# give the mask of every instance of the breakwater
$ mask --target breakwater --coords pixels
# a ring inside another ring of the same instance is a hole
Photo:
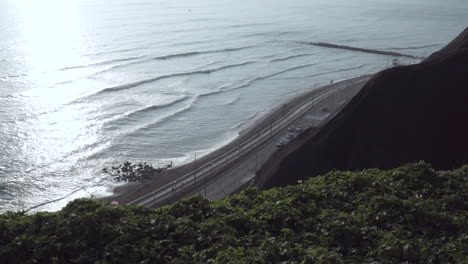
[[[369,49],[354,47],[342,45],[333,44],[329,43],[317,42],[301,42],[302,44],[318,46],[322,47],[339,49],[343,49],[362,52],[376,54],[391,56],[400,57],[405,57],[415,59],[420,59],[420,57],[415,56],[407,54],[397,53],[399,52],[384,51],[372,49]]]

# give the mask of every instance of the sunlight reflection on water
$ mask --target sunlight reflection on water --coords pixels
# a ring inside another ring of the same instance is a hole
[[[345,0],[250,1],[210,0],[101,0],[0,0],[0,183],[0,212],[28,207],[66,197],[40,209],[55,210],[73,198],[92,195],[106,195],[116,185],[101,173],[102,167],[127,160],[154,162],[171,159],[176,164],[192,159],[194,153],[206,153],[234,138],[244,123],[257,113],[266,111],[292,94],[329,81],[375,71],[385,65],[386,57],[335,50],[331,51],[300,44],[299,41],[327,41],[365,47],[400,48],[437,44],[430,48],[407,50],[412,54],[424,56],[439,48],[467,24],[466,9],[453,7],[441,11],[436,0],[413,0],[425,3],[419,7],[402,0],[390,0],[377,4],[372,0],[351,1]],[[405,15],[414,14],[406,21],[398,10],[404,6]],[[462,6],[463,0],[452,0],[455,6]],[[405,27],[395,26],[403,20]]]

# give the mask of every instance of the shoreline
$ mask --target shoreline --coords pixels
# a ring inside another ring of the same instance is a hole
[[[319,86],[313,86],[298,92],[287,99],[282,103],[271,108],[265,110],[264,114],[248,122],[245,128],[241,129],[235,139],[197,159],[197,167],[201,166],[210,160],[235,147],[246,138],[264,129],[280,117],[286,111],[288,111],[296,105],[301,103],[322,92],[331,86],[341,82],[345,82],[346,80],[339,81]],[[117,201],[123,204],[131,202],[141,196],[151,192],[176,180],[188,173],[195,167],[195,162],[191,161],[165,171],[156,177],[144,183],[136,182],[124,184],[113,189],[114,195],[98,198],[98,200],[107,201]],[[354,78],[366,76],[366,74]]]

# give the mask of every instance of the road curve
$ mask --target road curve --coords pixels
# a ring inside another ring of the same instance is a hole
[[[308,112],[311,108],[327,98],[342,91],[348,87],[357,85],[361,87],[370,79],[372,75],[364,75],[359,77],[327,85],[329,87],[318,94],[309,98],[301,103],[292,108],[288,112],[283,114],[279,119],[258,133],[246,138],[236,146],[226,151],[222,154],[206,162],[201,166],[193,170],[174,181],[134,200],[127,204],[136,205],[151,206],[163,204],[167,201],[176,199],[178,197],[183,197],[183,194],[200,192],[203,187],[206,194],[206,184],[212,181],[235,163],[239,163],[247,156],[251,156],[253,152],[257,151],[269,140],[289,126],[293,122],[301,116]],[[331,114],[335,116],[336,112]]]

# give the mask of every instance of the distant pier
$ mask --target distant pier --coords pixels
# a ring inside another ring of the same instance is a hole
[[[343,49],[362,52],[375,54],[391,56],[398,57],[405,57],[413,59],[420,59],[420,57],[415,56],[407,54],[397,53],[399,52],[383,51],[371,49],[367,49],[361,48],[335,44],[319,42],[301,42],[302,44],[318,46],[322,47],[339,49]]]

